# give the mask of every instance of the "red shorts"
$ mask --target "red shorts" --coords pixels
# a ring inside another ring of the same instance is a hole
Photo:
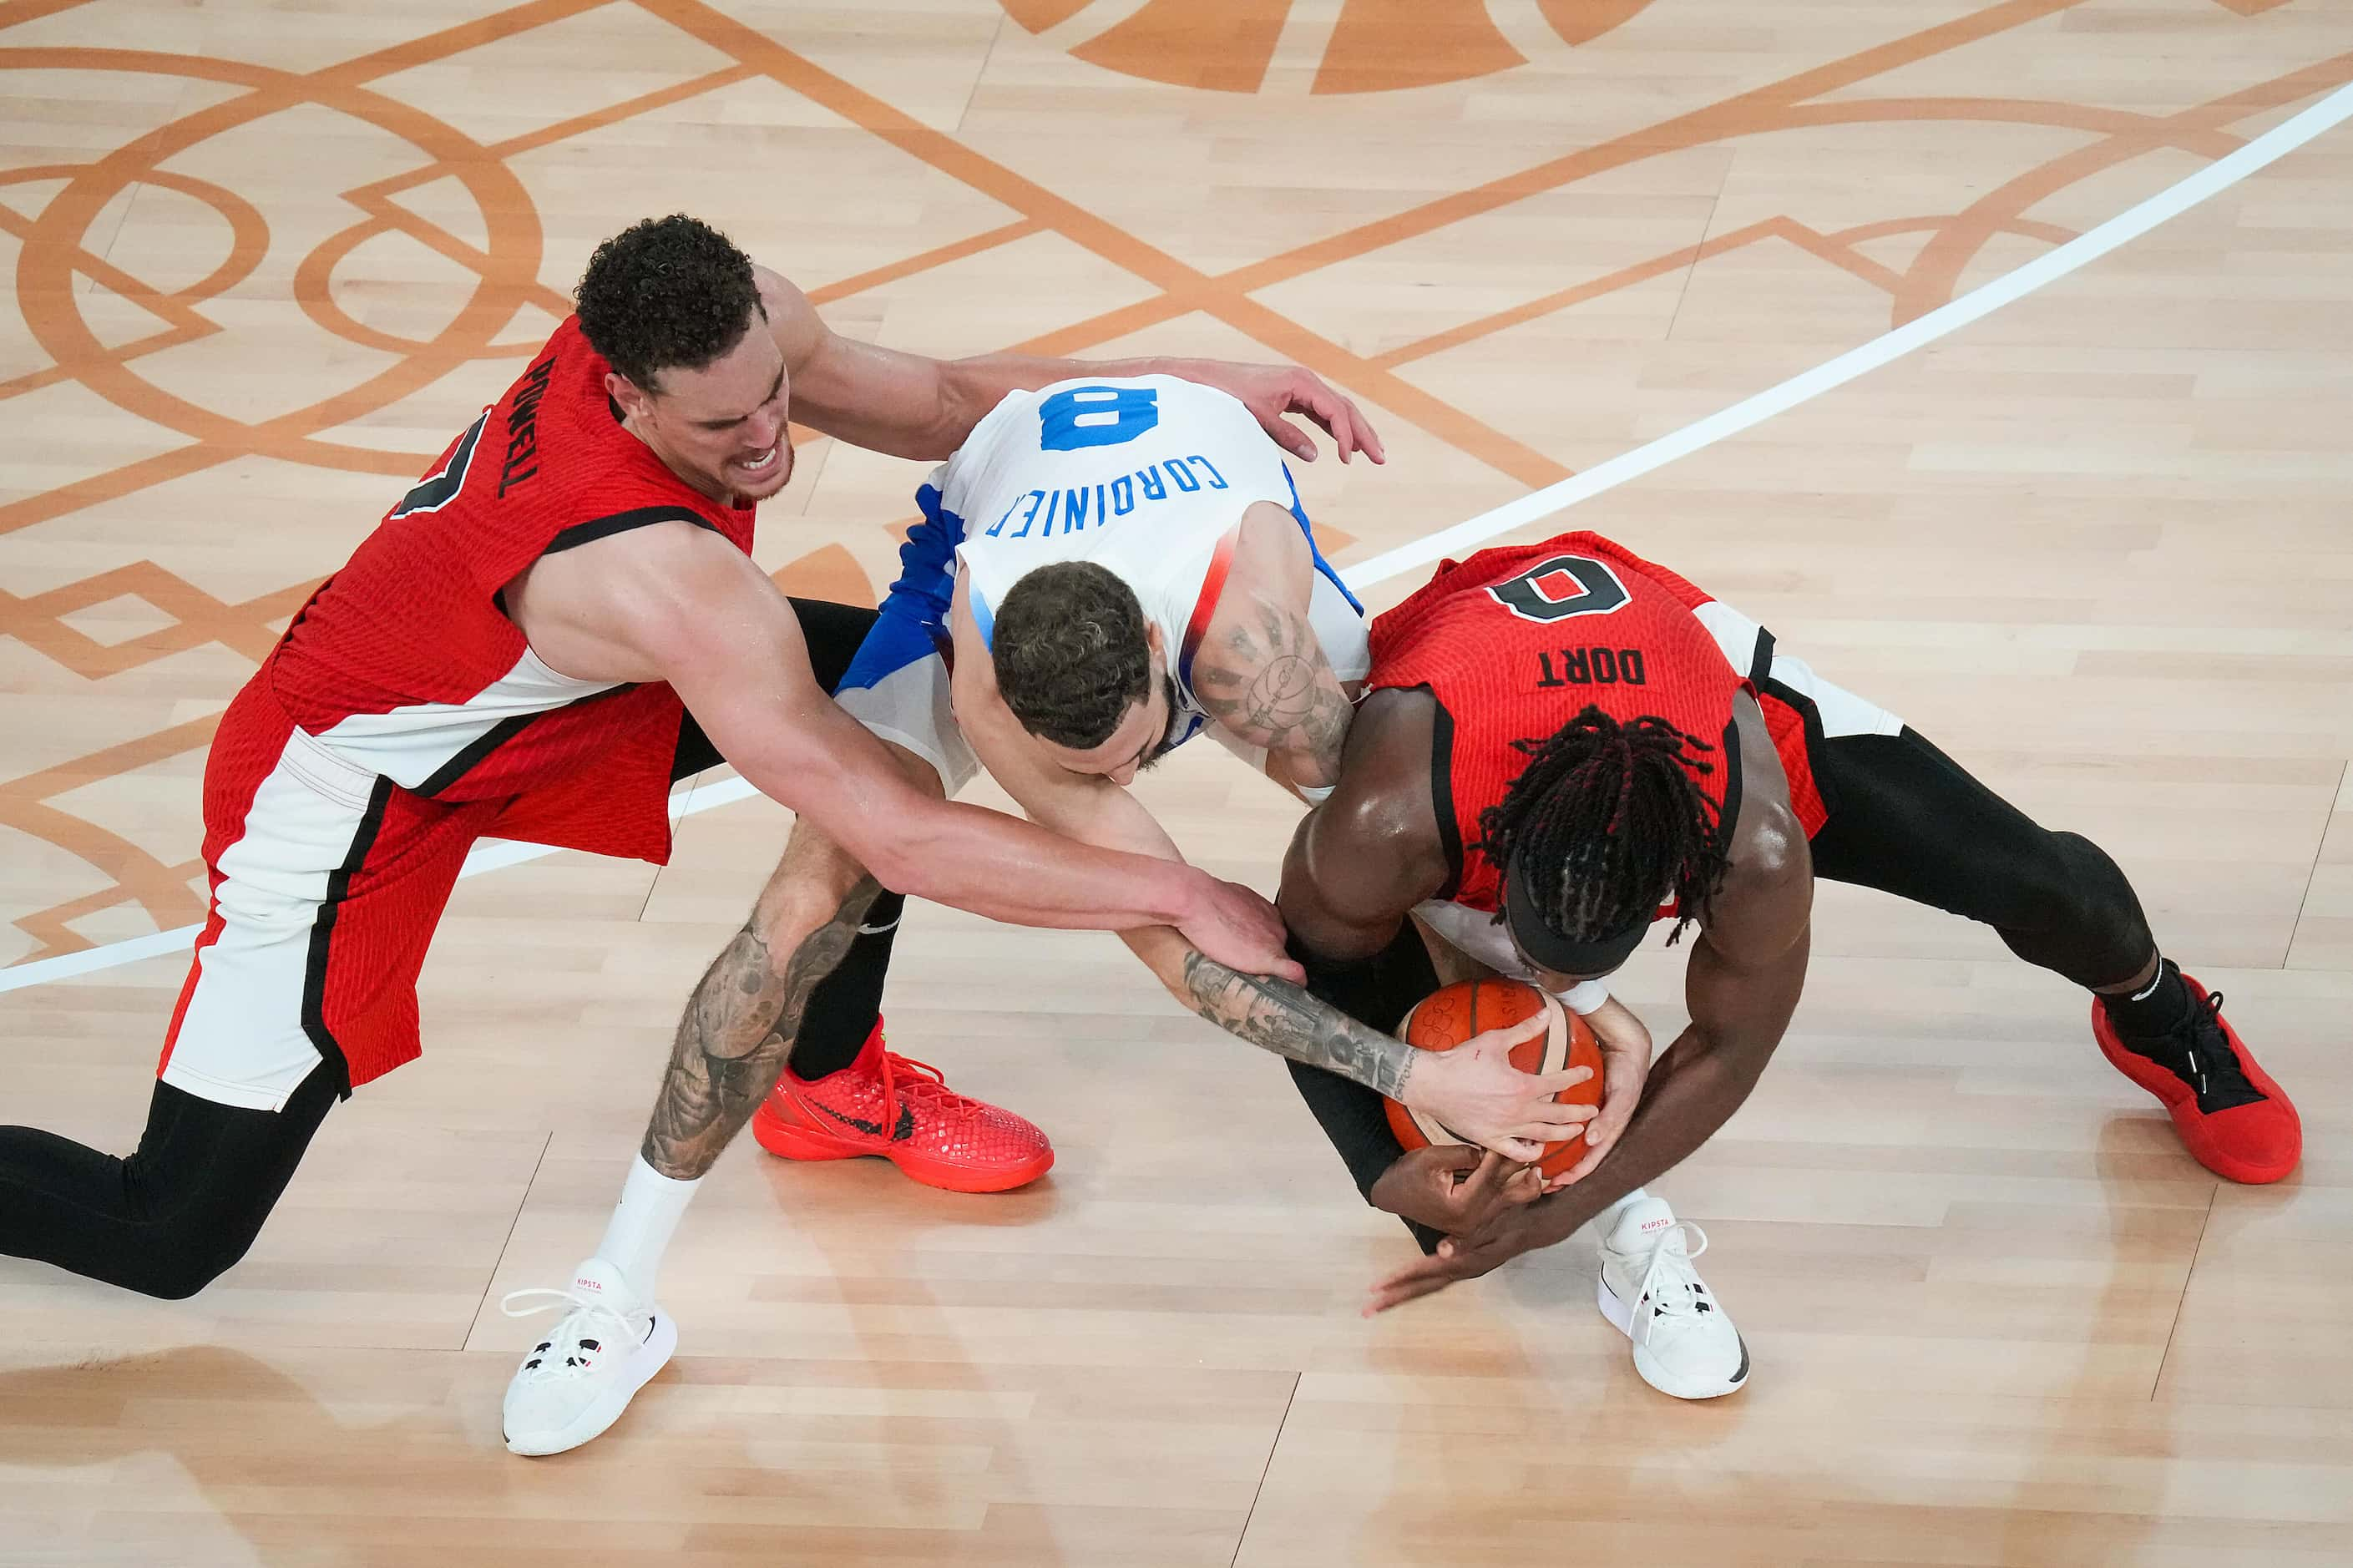
[[[204,793],[210,909],[165,1039],[159,1077],[185,1091],[218,1103],[276,1110],[324,1058],[353,1087],[420,1054],[416,983],[430,939],[471,844],[491,829],[509,803],[494,800],[448,803],[417,795],[352,763],[297,728],[270,694],[266,675],[248,683],[224,716],[208,759]]]

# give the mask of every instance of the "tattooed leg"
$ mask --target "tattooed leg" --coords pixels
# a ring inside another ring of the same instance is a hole
[[[641,1151],[645,1161],[664,1176],[688,1181],[703,1175],[779,1079],[812,991],[847,952],[881,886],[815,826],[797,822],[787,847],[748,921],[708,968],[685,1008]]]

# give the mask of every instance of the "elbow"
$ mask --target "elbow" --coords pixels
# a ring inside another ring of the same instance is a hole
[[[854,852],[871,878],[888,890],[901,894],[935,899],[939,879],[930,868],[942,863],[938,858],[926,856],[907,840],[894,836]]]
[[[1777,882],[1792,877],[1811,875],[1810,849],[1802,822],[1787,802],[1775,801],[1766,809],[1764,819],[1743,854],[1757,879]]]
[[[1695,1058],[1688,1066],[1745,1098],[1770,1063],[1784,1032],[1763,1026],[1761,1021],[1706,1025],[1694,1021],[1693,1036],[1686,1037]]]
[[[1716,1042],[1717,1049],[1713,1053],[1717,1069],[1743,1100],[1752,1091],[1773,1058],[1782,1037],[1781,1032],[1751,1032]]]
[[[873,816],[869,845],[860,858],[875,879],[890,891],[968,908],[976,885],[965,868],[974,848],[971,824],[986,818],[971,816],[976,808],[957,805],[923,791],[911,789]]]

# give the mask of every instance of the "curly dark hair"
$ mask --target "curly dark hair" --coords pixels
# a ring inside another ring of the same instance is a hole
[[[640,221],[604,242],[594,252],[575,295],[577,312],[587,341],[624,378],[650,392],[660,371],[675,367],[699,369],[726,353],[740,342],[756,311],[765,319],[750,258],[716,229],[689,216],[678,214]]]
[[[1078,750],[1100,746],[1111,737],[1132,704],[1145,699],[1149,689],[1150,660],[1144,614],[1133,590],[1111,571],[1091,562],[1065,562],[1037,568],[1019,578],[1006,595],[995,616],[991,654],[997,685],[1007,705],[1028,731],[1055,743]]]
[[[1696,776],[1715,770],[1700,754],[1715,750],[1657,717],[1642,716],[1622,725],[1597,706],[1588,705],[1550,738],[1513,742],[1531,758],[1497,805],[1481,812],[1479,851],[1507,876],[1529,879],[1528,890],[1549,928],[1563,937],[1584,942],[1609,936],[1649,917],[1668,892],[1680,901],[1680,916],[1669,942],[1704,912],[1728,869],[1728,850],[1718,807],[1699,786]]]

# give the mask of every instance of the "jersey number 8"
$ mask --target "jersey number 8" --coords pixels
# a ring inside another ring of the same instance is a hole
[[[1038,406],[1040,426],[1040,447],[1042,450],[1065,451],[1127,443],[1157,426],[1156,391],[1148,387],[1115,387],[1098,385],[1066,389],[1044,399]]]

